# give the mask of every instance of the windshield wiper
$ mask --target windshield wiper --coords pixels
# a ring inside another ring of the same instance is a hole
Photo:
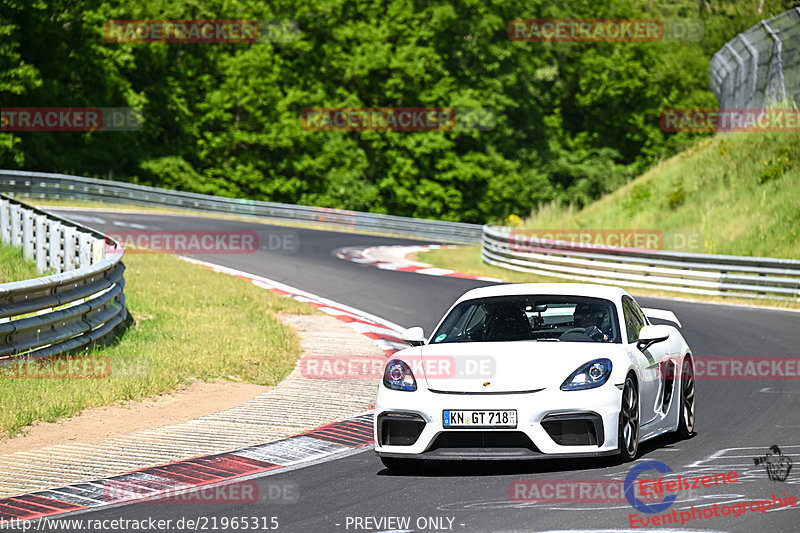
[[[558,338],[544,338],[540,339],[535,339],[537,342],[542,341],[553,341],[560,342],[560,339]]]

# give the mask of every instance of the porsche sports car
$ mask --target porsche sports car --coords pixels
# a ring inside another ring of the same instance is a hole
[[[651,317],[681,325],[671,311],[641,308],[624,289],[608,286],[571,283],[551,284],[505,284],[470,290],[456,301],[427,340],[419,326],[406,330],[401,336],[411,347],[395,353],[386,365],[377,396],[374,419],[375,450],[386,467],[396,469],[417,466],[420,459],[528,459],[544,457],[619,455],[627,462],[636,457],[639,443],[670,431],[685,439],[693,434],[695,419],[695,388],[693,354],[675,326],[650,324]]]

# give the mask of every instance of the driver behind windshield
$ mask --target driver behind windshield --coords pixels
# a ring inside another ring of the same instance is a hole
[[[579,328],[584,328],[586,335],[597,341],[611,342],[611,338],[607,332],[607,315],[608,312],[605,306],[594,304],[580,304],[575,308],[574,315],[574,325]]]
[[[531,336],[530,323],[527,318],[519,303],[520,302],[507,302],[499,303],[493,307],[494,316],[490,320],[485,340],[500,341],[529,340]]]

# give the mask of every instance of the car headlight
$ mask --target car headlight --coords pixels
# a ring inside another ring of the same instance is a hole
[[[562,384],[560,388],[565,391],[590,389],[598,387],[606,383],[611,373],[612,368],[612,364],[610,360],[606,358],[601,358],[589,362],[581,366],[566,379]]]
[[[393,359],[388,362],[385,369],[383,380],[383,385],[390,389],[404,391],[413,391],[417,390],[416,381],[410,368],[405,362],[401,360]]]

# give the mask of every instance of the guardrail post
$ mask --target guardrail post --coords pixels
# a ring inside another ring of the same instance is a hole
[[[58,273],[64,272],[63,251],[62,245],[63,237],[63,227],[60,222],[49,220],[49,268]]]
[[[78,233],[79,243],[79,266],[81,267],[90,266],[92,262],[92,243],[95,239],[90,234],[84,233]]]
[[[106,258],[106,244],[104,240],[98,239],[93,239],[91,247],[91,263],[94,264]]]
[[[64,228],[64,270],[67,271],[75,269],[76,255],[76,234],[77,232],[75,227],[68,226]]]
[[[11,243],[10,214],[10,205],[8,200],[0,200],[0,240],[7,245]]]
[[[22,246],[22,233],[20,213],[21,209],[18,205],[12,204],[10,208],[10,217],[11,239],[11,244],[14,246]]]
[[[34,256],[35,258],[37,271],[41,273],[47,271],[47,217],[44,215],[36,215],[35,220],[35,249]]]
[[[26,260],[30,260],[34,259],[34,243],[33,220],[33,213],[25,208],[21,213],[22,217],[22,234],[23,256]]]

